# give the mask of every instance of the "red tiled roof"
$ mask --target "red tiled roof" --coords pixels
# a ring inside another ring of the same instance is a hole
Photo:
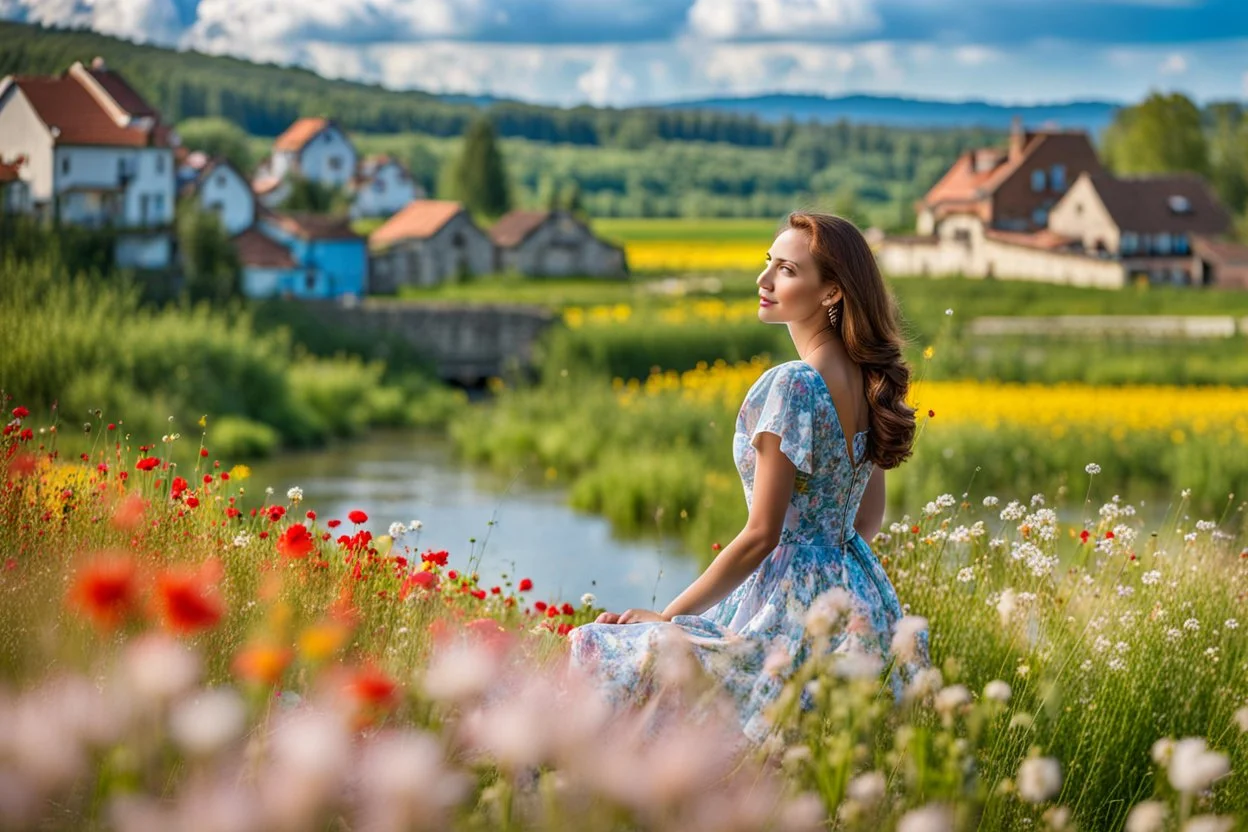
[[[1183,173],[1134,178],[1117,178],[1107,173],[1090,174],[1091,182],[1114,222],[1123,231],[1151,234],[1165,232],[1170,233],[1219,235],[1230,227],[1231,217],[1210,190],[1202,177]],[[1189,210],[1178,213],[1170,203],[1173,196],[1186,201]]]
[[[297,265],[286,248],[253,227],[238,234],[231,241],[234,246],[241,265],[264,268],[292,269]]]
[[[159,118],[159,112],[152,107],[116,72],[106,69],[93,68],[87,71],[98,82],[113,100],[124,110],[133,116]]]
[[[153,130],[119,126],[80,82],[71,76],[49,77],[22,76],[14,78],[14,83],[26,97],[40,119],[50,130],[54,130],[54,143],[60,145],[103,145],[141,147],[150,146]]]
[[[1202,235],[1192,235],[1191,242],[1194,253],[1206,259],[1214,260],[1223,265],[1248,265],[1248,246],[1228,240],[1221,240]]]
[[[490,230],[489,234],[496,245],[503,248],[509,248],[520,244],[549,218],[552,212],[548,211],[531,211],[515,210],[501,217]]]
[[[327,119],[318,117],[299,118],[281,135],[274,141],[274,149],[281,151],[298,152],[331,123]]]
[[[264,217],[289,233],[305,239],[363,239],[352,230],[348,219],[330,216],[300,213],[284,213],[268,212]]]
[[[369,240],[371,246],[382,246],[406,239],[425,239],[435,234],[464,209],[460,202],[441,200],[416,200],[411,202],[370,235]]]
[[[1040,131],[1023,134],[1021,151],[1012,160],[1007,150],[996,148],[982,148],[964,152],[945,174],[925,195],[922,202],[931,208],[943,203],[975,203],[991,195],[999,187],[1044,143],[1056,140],[1060,141],[1070,139],[1087,140],[1082,133],[1065,131]]]
[[[1045,250],[1053,251],[1063,249],[1081,242],[1080,238],[1063,235],[1048,229],[1043,229],[1033,232],[1017,232],[994,229],[988,229],[984,231],[986,237],[1006,243]]]

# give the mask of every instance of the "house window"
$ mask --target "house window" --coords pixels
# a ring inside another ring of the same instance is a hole
[[[123,157],[117,160],[117,178],[119,182],[123,183],[127,180],[128,176],[126,161]]]
[[[164,193],[158,193],[153,196],[154,204],[155,218],[162,221],[165,215],[164,197]]]
[[[1190,249],[1188,239],[1185,234],[1176,234],[1173,239],[1173,250],[1175,254],[1183,255],[1189,253]]]
[[[163,153],[159,153],[156,157],[156,172],[162,175],[165,171],[165,157]]]
[[[1064,165],[1056,164],[1050,168],[1050,179],[1052,189],[1060,192],[1065,190],[1066,186],[1066,171]]]
[[[1171,251],[1171,234],[1164,232],[1155,235],[1154,244],[1156,253],[1162,255],[1168,255]]]
[[[1140,234],[1139,239],[1138,250],[1140,254],[1147,255],[1153,253],[1152,249],[1150,248],[1151,242],[1149,234]]]
[[[1031,175],[1031,189],[1035,192],[1041,192],[1045,190],[1046,184],[1046,175],[1044,169],[1035,169]]]
[[[1083,212],[1083,203],[1076,203],[1074,206],[1074,212],[1076,216],[1082,216]]]
[[[62,157],[61,164],[61,173],[64,175],[69,175],[71,167],[70,157],[66,155]]]
[[[330,170],[337,172],[342,169],[342,160],[338,157],[330,157],[328,161],[328,166]]]
[[[1127,255],[1135,253],[1138,245],[1138,236],[1133,232],[1124,232],[1121,236],[1120,245],[1120,249],[1122,253]]]
[[[1032,220],[1035,225],[1039,226],[1043,226],[1047,224],[1048,216],[1048,209],[1044,207],[1037,207],[1032,214]]]
[[[313,292],[316,287],[316,277],[314,272],[308,272],[305,277],[305,288],[307,292]]]
[[[223,189],[226,185],[226,178],[224,174],[219,173],[215,179],[216,186]]]
[[[374,182],[373,188],[376,193],[385,193],[385,183],[379,179]]]

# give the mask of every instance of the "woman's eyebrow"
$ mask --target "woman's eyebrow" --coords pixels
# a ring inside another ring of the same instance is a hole
[[[770,258],[778,262],[783,263],[787,263],[794,266],[798,264],[794,261],[788,260],[777,256],[768,251],[767,254]]]

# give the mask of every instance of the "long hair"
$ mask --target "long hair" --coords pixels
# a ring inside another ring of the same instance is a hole
[[[904,342],[900,332],[896,302],[884,283],[874,255],[860,231],[848,220],[832,215],[809,212],[795,212],[788,215],[786,227],[807,232],[810,238],[810,250],[823,281],[841,287],[842,295],[839,330],[849,357],[862,368],[870,414],[870,430],[868,434],[868,456],[879,468],[894,469],[911,455],[916,428],[915,410],[905,402],[910,382],[910,369],[903,357]]]

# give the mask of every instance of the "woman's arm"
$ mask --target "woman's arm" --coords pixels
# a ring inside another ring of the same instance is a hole
[[[676,615],[701,614],[728,595],[748,577],[778,544],[795,483],[796,469],[793,463],[780,449],[780,437],[770,431],[757,434],[757,458],[753,493],[749,517],[744,528],[718,555],[701,576],[668,605],[661,615],[668,620]]]
[[[866,487],[856,516],[854,525],[856,530],[865,540],[870,541],[881,530],[885,508],[885,470],[875,465]]]

